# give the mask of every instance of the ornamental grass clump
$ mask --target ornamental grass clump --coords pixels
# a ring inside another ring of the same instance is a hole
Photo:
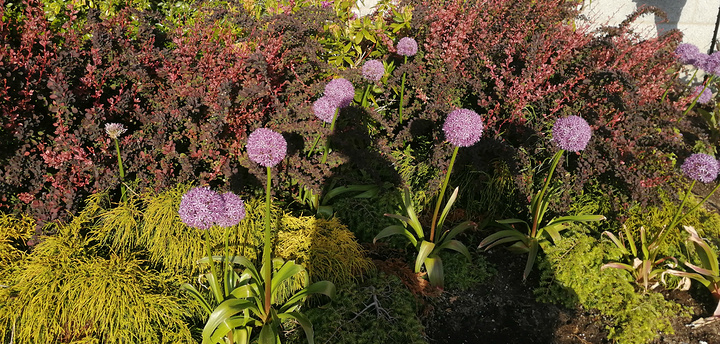
[[[558,119],[552,128],[553,140],[560,149],[556,152],[551,161],[551,166],[542,189],[532,198],[530,206],[531,224],[523,220],[516,218],[496,221],[495,226],[502,229],[498,232],[493,234],[484,239],[478,247],[488,250],[497,245],[507,243],[513,243],[509,248],[512,252],[523,253],[529,253],[522,279],[526,279],[533,266],[540,247],[540,240],[544,239],[543,234],[547,234],[553,241],[559,241],[561,232],[575,222],[587,222],[605,220],[605,215],[583,215],[556,217],[543,226],[541,225],[551,199],[554,194],[548,194],[548,189],[554,172],[560,159],[565,151],[578,152],[585,149],[592,136],[592,130],[588,123],[581,117],[575,115]],[[527,230],[527,234],[515,227],[522,224]]]
[[[424,264],[430,284],[444,289],[444,272],[442,262],[439,253],[444,249],[450,249],[462,253],[470,261],[470,255],[465,245],[453,238],[467,229],[475,226],[474,222],[466,221],[443,233],[438,240],[434,240],[436,229],[442,230],[446,217],[457,197],[460,188],[456,187],[446,204],[441,214],[439,212],[449,180],[450,174],[460,147],[469,147],[478,142],[482,135],[484,128],[483,120],[476,112],[466,109],[457,109],[448,114],[443,128],[447,141],[455,147],[451,160],[434,209],[429,239],[425,241],[425,233],[415,213],[409,189],[405,187],[403,200],[406,216],[386,214],[403,222],[403,226],[397,225],[388,226],[375,237],[373,241],[381,238],[398,234],[404,235],[416,248],[418,252],[415,263],[415,273],[419,273]]]
[[[408,58],[413,56],[417,53],[418,49],[418,45],[415,39],[408,37],[403,37],[398,41],[396,49],[398,55],[404,56],[404,64],[407,64]],[[402,122],[403,120],[403,114],[404,92],[406,75],[405,71],[402,76],[400,92],[399,117],[399,121]]]

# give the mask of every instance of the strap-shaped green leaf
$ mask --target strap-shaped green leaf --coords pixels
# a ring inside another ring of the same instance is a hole
[[[458,195],[459,189],[459,187],[456,187],[447,202],[441,214],[437,224],[436,227],[437,229],[442,230],[445,219],[456,199]]]
[[[548,226],[560,223],[577,222],[594,222],[604,220],[607,218],[602,215],[576,215],[574,216],[565,216],[553,219],[549,222],[547,226]]]
[[[306,288],[302,290],[290,297],[280,309],[280,312],[285,313],[292,307],[303,301],[307,296],[314,294],[322,294],[332,298],[330,299],[334,298],[336,291],[336,287],[332,282],[326,281],[320,281],[314,283]]]
[[[469,251],[465,245],[461,242],[457,240],[450,240],[437,247],[437,251],[439,251],[443,249],[449,249],[453,250],[462,254],[469,260],[471,260],[471,257]]]
[[[564,223],[555,223],[555,224],[541,228],[538,232],[537,236],[540,237],[540,236],[543,232],[547,232],[547,233],[551,238],[553,242],[554,243],[555,243],[560,240],[561,240],[560,231],[567,229],[568,224]]]
[[[666,273],[676,276],[681,277],[687,277],[695,280],[699,282],[704,285],[704,286],[709,288],[711,283],[711,282],[702,275],[697,273],[691,273],[683,271],[680,271],[672,269],[667,269]]]
[[[211,273],[206,273],[205,276],[207,280],[211,290],[217,302],[217,303],[221,303],[225,298],[223,294],[223,290],[222,287],[216,277]]]
[[[409,188],[406,186],[404,189],[404,199],[406,211],[408,215],[409,219],[408,224],[415,229],[417,236],[420,240],[424,239],[424,232],[422,226],[415,213],[411,197]]]
[[[605,235],[615,244],[618,249],[620,249],[624,256],[625,255],[629,255],[629,253],[624,244],[624,242],[620,241],[614,234],[608,231],[604,231],[601,235]]]
[[[441,288],[444,288],[444,272],[441,258],[438,256],[434,256],[432,257],[427,257],[424,262],[431,285]]]
[[[392,225],[385,228],[379,233],[377,234],[373,240],[373,244],[379,239],[399,234],[404,236],[410,241],[413,246],[417,246],[417,240],[414,235],[407,230],[407,228],[399,225]]]
[[[208,315],[212,313],[210,306],[203,296],[199,293],[195,287],[187,283],[185,283],[181,285],[180,289],[189,292],[191,296],[193,296],[199,303],[200,301],[201,306],[207,311]]]
[[[294,261],[286,261],[278,271],[274,273],[271,282],[271,287],[273,302],[275,299],[280,285],[292,277],[296,275],[305,271],[304,267],[298,264],[295,264]]]
[[[449,231],[446,231],[440,238],[439,243],[446,241],[448,241],[453,239],[458,235],[466,230],[477,226],[473,221],[466,221],[459,224],[453,228]]]
[[[536,238],[531,238],[529,244],[529,253],[525,268],[523,274],[523,280],[527,280],[526,279],[532,269],[533,266],[539,249],[539,244]]]
[[[423,240],[420,245],[418,255],[416,259],[415,266],[415,273],[419,272],[426,259],[432,252],[435,247],[435,244],[427,241]]]
[[[288,312],[286,313],[279,313],[277,318],[284,319],[295,319],[301,326],[305,332],[308,344],[314,344],[314,331],[313,326],[311,322],[307,317],[302,314],[298,312]]]
[[[637,247],[635,243],[635,241],[632,234],[628,228],[624,225],[623,226],[623,231],[624,231],[628,241],[631,252],[633,256],[637,257]]]
[[[279,334],[276,327],[272,323],[267,323],[262,326],[259,336],[258,340],[258,344],[279,344]]]
[[[641,249],[643,253],[643,258],[648,259],[650,254],[649,254],[646,237],[646,233],[644,227],[641,227],[640,229],[641,245]]]
[[[248,343],[249,338],[248,333],[248,323],[255,320],[248,317],[237,317],[237,316],[229,319],[220,324],[211,338],[209,342],[216,343],[224,343],[223,339],[229,332],[233,331],[233,343]]]
[[[322,200],[322,204],[326,204],[333,198],[340,195],[351,192],[363,192],[362,194],[354,196],[354,198],[369,198],[374,196],[378,194],[379,187],[375,185],[350,185],[348,186],[342,186],[334,188],[325,194]]]
[[[718,276],[720,272],[718,269],[718,261],[717,256],[712,249],[697,233],[692,227],[684,227],[686,231],[690,232],[690,237],[687,239],[694,244],[696,253],[700,259],[703,268],[711,271],[711,275]]]
[[[245,298],[256,297],[258,296],[258,292],[257,285],[254,283],[250,284],[247,284],[239,286],[232,290],[230,294],[234,297],[240,299]]]
[[[224,322],[228,320],[237,314],[242,312],[247,309],[251,308],[255,305],[249,301],[241,299],[228,299],[219,304],[217,308],[211,313],[206,323],[202,333],[203,340],[203,344],[210,343],[214,344],[211,339],[217,328]]]
[[[486,251],[493,247],[497,245],[496,241],[500,240],[504,240],[503,242],[517,241],[521,241],[525,242],[528,237],[524,234],[514,229],[507,229],[509,230],[504,230],[494,233],[482,240],[477,249],[485,249]],[[507,238],[513,238],[513,240],[505,239]]]
[[[601,266],[601,270],[606,270],[604,269],[610,268],[621,269],[626,270],[632,274],[635,270],[634,267],[628,264],[617,262],[611,262],[605,264]]]

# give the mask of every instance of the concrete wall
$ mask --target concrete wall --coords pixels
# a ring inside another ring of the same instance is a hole
[[[595,25],[605,24],[616,25],[623,21],[634,10],[643,5],[658,7],[667,13],[669,21],[663,22],[652,14],[643,16],[638,19],[634,28],[646,37],[652,37],[663,31],[676,28],[683,32],[684,36],[683,42],[696,44],[701,50],[708,53],[720,4],[720,0],[586,0],[584,5],[583,14]]]

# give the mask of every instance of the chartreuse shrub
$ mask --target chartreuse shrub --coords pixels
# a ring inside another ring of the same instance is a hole
[[[370,259],[366,257],[362,248],[355,239],[354,234],[336,218],[326,219],[320,219],[313,217],[296,217],[285,215],[279,220],[278,239],[275,249],[276,255],[286,260],[294,259],[298,263],[303,265],[313,280],[328,280],[336,284],[343,284],[352,282],[375,267]]]
[[[362,281],[357,281],[339,289],[333,300],[327,307],[309,309],[305,311],[305,315],[313,322],[315,331],[315,343],[322,344],[340,343],[349,344],[404,343],[418,344],[427,342],[423,335],[425,329],[417,315],[417,302],[414,296],[400,280],[397,276],[378,273]],[[303,334],[295,331],[289,334],[287,343],[304,343]]]
[[[183,343],[194,342],[191,325],[193,314],[198,314],[198,305],[179,297],[176,290],[181,278],[149,268],[146,263],[133,254],[111,254],[105,257],[98,254],[99,248],[91,237],[83,236],[92,226],[98,209],[90,204],[88,209],[70,222],[57,224],[53,230],[57,234],[43,239],[32,252],[14,266],[3,282],[7,287],[0,290],[4,300],[0,305],[0,331],[3,341],[12,340],[18,343],[65,343],[88,342]]]
[[[580,305],[587,309],[596,309],[609,318],[606,325],[609,331],[609,338],[620,343],[640,344],[650,342],[659,332],[672,333],[670,318],[679,315],[686,315],[688,311],[672,301],[667,301],[660,293],[637,293],[635,287],[621,271],[614,269],[600,270],[606,260],[615,259],[621,254],[608,240],[600,240],[573,230],[571,235],[543,248],[545,254],[539,261],[538,265],[542,272],[540,286],[535,290],[536,296],[540,301],[557,303],[570,308]]]
[[[32,218],[24,214],[22,215],[0,214],[0,270],[21,259],[25,253],[23,247],[34,233],[36,221]]]
[[[125,253],[141,250],[147,252],[147,260],[152,264],[180,274],[195,273],[198,269],[197,260],[205,255],[204,239],[198,231],[189,230],[181,221],[177,212],[182,197],[190,188],[190,184],[179,184],[174,187],[158,193],[151,190],[137,196],[131,196],[128,202],[110,206],[107,194],[103,193],[94,196],[105,210],[99,214],[97,223],[92,229],[92,235],[109,248],[112,252]],[[252,198],[245,202],[246,215],[245,220],[230,229],[228,239],[234,253],[256,261],[259,246],[262,239],[261,227],[263,219],[264,201]],[[224,245],[225,229],[211,228],[209,232],[213,248]],[[273,214],[279,213],[278,207],[272,207]]]

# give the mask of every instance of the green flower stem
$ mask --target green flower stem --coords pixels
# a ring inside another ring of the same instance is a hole
[[[703,89],[697,94],[690,105],[685,111],[682,116],[688,115],[687,114],[694,106],[699,98],[704,92],[707,88],[710,83],[713,79],[714,75],[710,75],[710,76],[707,81],[704,85]]]
[[[266,266],[264,275],[265,289],[264,308],[266,318],[270,316],[271,296],[271,280],[272,276],[271,253],[271,223],[270,219],[271,213],[271,186],[272,178],[270,165],[267,168],[267,176],[265,208],[265,233],[263,255],[263,266]]]
[[[444,181],[442,185],[440,193],[437,200],[435,210],[434,208],[433,218],[431,223],[430,242],[433,242],[436,226],[436,222],[438,215],[443,199],[445,191],[449,182],[449,178],[460,146],[456,146],[453,153]]]
[[[677,76],[681,70],[681,69],[674,73],[674,75],[667,87],[661,98],[660,103],[662,103],[666,97],[669,92],[670,88],[671,88],[673,83],[672,80],[674,80]],[[690,80],[694,79],[695,73]],[[697,73],[697,69],[694,72]]]
[[[369,94],[370,89],[372,86],[370,83],[366,88],[363,94],[363,96],[361,102],[361,106],[363,107],[367,107],[367,98]]]
[[[223,279],[224,291],[224,295],[230,295],[230,287],[225,276],[227,272],[226,270],[229,269],[229,263],[226,261],[229,257],[229,242],[228,231],[229,227],[224,227],[224,261],[222,261],[223,271]]]
[[[400,123],[402,123],[403,119],[403,111],[404,91],[405,85],[406,73],[404,72],[402,76],[401,85],[400,96],[399,115]],[[405,64],[407,64],[407,56],[405,56],[404,63]]]
[[[118,159],[119,169],[120,174],[121,190],[121,199],[122,203],[127,201],[126,196],[126,188],[124,182],[125,175],[120,152],[119,144],[117,138],[115,138],[114,141]]]
[[[206,248],[208,259],[208,263],[210,267],[212,275],[215,277],[215,286],[211,286],[211,287],[218,305],[223,302],[223,297],[220,293],[220,289],[218,288],[217,281],[219,277],[216,270],[215,264],[213,258],[211,247],[210,235],[209,233],[210,229],[206,229],[208,230],[204,230],[204,234],[206,243]]]
[[[695,70],[692,77],[688,80],[688,82],[683,89],[682,92],[684,92],[690,87],[692,83],[695,79],[696,74],[697,76],[698,69],[695,69]]]
[[[309,158],[314,152],[317,145],[318,144],[321,137],[321,135],[319,132],[311,147],[308,153],[307,157]],[[323,121],[322,124],[323,127],[325,127],[326,122]]]
[[[326,142],[324,152],[321,162],[322,164],[326,163],[327,157],[327,155],[329,151],[329,145],[330,147],[329,140],[329,136]],[[334,130],[336,120],[338,116],[339,110],[339,108],[337,108],[333,117],[330,128],[330,134],[332,134]]]
[[[540,214],[540,212],[546,192],[549,186],[550,182],[560,158],[565,150],[561,149],[557,152],[556,152],[553,158],[550,170],[547,177],[543,188],[538,195],[536,200],[534,209],[532,209],[533,223],[530,237],[534,238],[536,236]]]

